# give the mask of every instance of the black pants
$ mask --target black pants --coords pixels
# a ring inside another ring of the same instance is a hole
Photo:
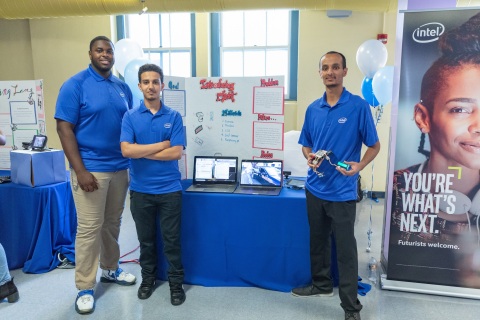
[[[330,272],[331,260],[331,248],[330,235],[333,232],[336,243],[337,253],[337,261],[339,272],[339,294],[342,308],[348,312],[358,312],[363,308],[357,297],[358,283],[358,260],[356,240],[354,234],[354,228],[356,213],[356,201],[337,202],[327,201],[317,198],[306,189],[307,208],[310,230],[310,252],[312,281],[314,285],[323,291],[330,291],[334,288]]]
[[[169,266],[168,273],[168,277],[170,284],[183,284],[184,272],[181,257],[181,239],[180,235],[181,231],[181,191],[165,194],[153,195],[130,191],[130,208],[136,227],[138,239],[140,243],[140,263],[142,270],[142,279],[155,279],[157,272],[157,249],[156,240],[157,220],[159,224],[164,245],[163,251]]]

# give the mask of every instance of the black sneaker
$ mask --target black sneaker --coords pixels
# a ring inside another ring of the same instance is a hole
[[[152,294],[155,288],[155,283],[156,285],[155,279],[143,279],[138,291],[137,295],[139,299],[148,299]]]
[[[293,288],[291,292],[293,296],[302,297],[330,297],[334,295],[333,290],[329,291],[322,291],[312,284],[310,285],[305,287]]]
[[[183,285],[179,284],[181,285],[172,285],[170,286],[171,302],[172,305],[177,306],[183,304],[186,298],[185,292],[183,288]]]
[[[361,320],[360,313],[358,312],[345,312],[345,320]]]

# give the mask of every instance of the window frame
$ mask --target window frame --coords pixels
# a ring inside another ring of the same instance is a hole
[[[161,47],[157,48],[146,48],[142,47],[145,55],[153,53],[172,53],[190,52],[190,59],[191,77],[196,77],[196,48],[195,17],[195,13],[190,13],[190,19],[191,47],[173,47],[165,48]],[[120,15],[116,17],[117,35],[117,39],[120,40],[126,38],[127,31],[127,27],[126,15]],[[161,14],[163,13],[158,13],[160,21],[161,26]]]
[[[223,56],[223,52],[226,50],[231,51],[242,51],[243,56],[245,49],[249,50],[262,49],[266,52],[270,49],[280,48],[284,50],[285,46],[252,46],[232,47],[228,47],[228,49],[221,47],[221,18],[220,13],[211,13],[210,16],[211,28],[210,32],[211,40],[211,73],[213,77],[221,77],[221,68]],[[290,10],[290,30],[288,50],[289,69],[288,90],[289,94],[286,100],[297,100],[298,49],[299,12],[299,10]]]

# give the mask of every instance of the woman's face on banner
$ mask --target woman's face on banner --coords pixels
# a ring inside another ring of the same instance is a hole
[[[480,65],[466,65],[446,72],[443,86],[439,91],[434,103],[429,132],[432,156],[443,156],[447,163],[455,163],[473,169],[480,169]]]

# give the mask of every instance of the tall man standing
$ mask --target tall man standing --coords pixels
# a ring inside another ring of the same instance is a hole
[[[99,36],[91,40],[89,54],[91,62],[88,68],[70,78],[62,85],[57,100],[55,116],[57,123],[57,130],[64,152],[70,163],[72,190],[77,212],[77,230],[75,246],[75,281],[78,292],[75,302],[75,310],[81,314],[93,313],[95,307],[94,290],[99,260],[102,271],[101,282],[111,282],[123,285],[133,285],[136,280],[135,276],[122,270],[118,264],[120,253],[118,242],[121,220],[128,184],[128,172],[129,160],[122,157],[119,141],[122,117],[126,111],[132,107],[132,93],[126,84],[114,76],[111,71],[115,61],[113,44],[108,37]]]
[[[181,305],[186,299],[183,287],[184,272],[181,257],[180,229],[181,225],[181,203],[182,189],[180,181],[181,175],[178,165],[178,161],[181,157],[185,144],[185,139],[181,115],[176,111],[163,104],[160,99],[160,94],[164,87],[162,69],[155,64],[147,64],[140,67],[138,74],[139,82],[139,89],[143,92],[144,100],[139,107],[125,113],[122,125],[121,140],[121,149],[124,156],[131,158],[131,181],[130,188],[131,212],[135,222],[140,246],[140,263],[142,270],[142,282],[138,290],[138,299],[148,299],[154,291],[157,271],[157,248],[156,243],[157,215],[164,245],[163,250],[169,265],[168,276],[172,305]]]
[[[299,140],[309,167],[306,188],[307,209],[310,228],[310,249],[312,284],[306,287],[292,289],[293,296],[333,296],[333,285],[330,273],[331,255],[330,235],[333,233],[336,243],[339,274],[339,293],[341,305],[345,312],[345,319],[359,320],[362,306],[357,297],[358,267],[357,245],[354,233],[354,226],[356,217],[357,181],[358,173],[375,158],[381,148],[369,105],[365,100],[347,91],[343,86],[343,79],[347,74],[346,59],[342,53],[331,51],[321,57],[319,72],[325,86],[325,93],[321,98],[313,102],[307,109],[303,126]],[[330,158],[345,162],[351,167],[347,170],[326,159],[318,162],[314,161],[316,151],[332,151]],[[367,145],[367,150],[361,159],[362,144]]]

